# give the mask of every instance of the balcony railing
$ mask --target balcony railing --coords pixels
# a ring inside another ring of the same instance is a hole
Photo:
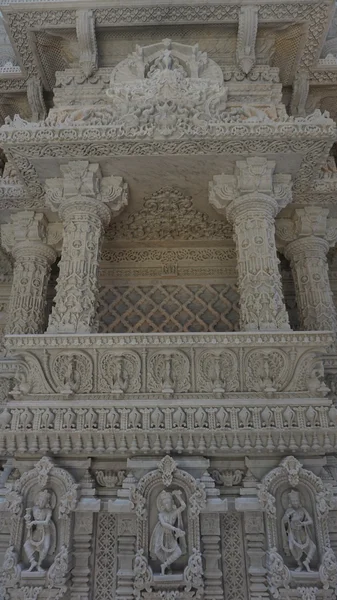
[[[27,452],[92,452],[133,453],[159,452],[227,451],[232,453],[291,449],[317,452],[334,448],[337,443],[337,411],[329,397],[329,390],[323,380],[322,358],[335,339],[330,332],[167,334],[18,335],[6,337],[8,355],[0,363],[0,378],[14,377],[15,381],[7,407],[0,416],[0,447],[9,454]]]

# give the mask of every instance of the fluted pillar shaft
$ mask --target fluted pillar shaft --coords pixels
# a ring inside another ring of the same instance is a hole
[[[290,179],[289,175],[273,176],[275,163],[261,158],[254,158],[237,162],[235,176],[221,175],[214,177],[210,190],[210,202],[219,212],[223,212],[233,225],[237,252],[238,282],[240,297],[240,319],[241,329],[246,331],[261,330],[289,329],[289,322],[284,302],[275,241],[275,217],[278,212],[290,199]]]
[[[328,210],[317,207],[307,207],[295,210],[292,219],[281,219],[277,224],[277,233],[283,247],[284,255],[289,259],[293,276],[301,329],[308,330],[335,330],[337,325],[336,311],[329,280],[327,254],[330,247],[335,241],[337,237],[337,219],[328,219]]]
[[[43,213],[35,213],[30,210],[13,215],[11,224],[2,226],[2,244],[7,251],[11,252],[14,259],[13,278],[8,310],[6,333],[13,334],[34,334],[41,333],[45,330],[46,314],[47,291],[51,265],[56,259],[57,254],[54,248],[48,244],[49,228],[47,221]]]
[[[57,209],[63,222],[64,232],[63,250],[60,262],[60,271],[56,289],[55,304],[49,321],[48,332],[86,333],[95,331],[98,273],[101,244],[105,228],[109,224],[112,213],[118,214],[127,202],[126,189],[120,177],[101,178],[99,166],[80,161],[61,167],[63,180],[46,180],[48,204]]]

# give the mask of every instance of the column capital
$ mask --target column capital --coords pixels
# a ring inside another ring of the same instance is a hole
[[[32,251],[35,256],[37,251],[42,255],[46,255],[50,254],[50,263],[56,259],[56,250],[60,248],[62,237],[62,227],[60,223],[49,223],[43,212],[22,211],[11,215],[11,222],[1,226],[1,243],[5,250],[11,253],[15,259],[22,253],[28,256]]]
[[[328,217],[329,213],[329,209],[321,207],[309,206],[294,209],[293,217],[277,219],[275,223],[277,237],[286,254],[292,249],[299,248],[312,244],[316,241],[327,252],[330,246],[333,246],[337,240],[337,219]]]
[[[214,176],[209,186],[209,202],[219,212],[225,214],[228,220],[233,221],[237,215],[266,208],[273,217],[291,201],[291,176],[287,174],[275,174],[275,162],[261,157],[252,157],[244,160],[237,161],[235,171],[233,175],[222,174]]]
[[[45,183],[46,189],[46,203],[52,210],[57,211],[62,219],[66,219],[69,214],[80,207],[82,211],[94,212],[101,220],[104,226],[107,226],[112,215],[117,216],[128,203],[128,186],[121,177],[115,176],[103,177],[99,164],[93,164],[88,161],[74,161],[60,167],[62,178],[47,179]]]

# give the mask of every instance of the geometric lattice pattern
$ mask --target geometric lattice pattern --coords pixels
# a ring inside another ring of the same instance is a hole
[[[112,514],[104,513],[100,513],[98,516],[96,539],[95,562],[94,574],[95,578],[94,585],[94,596],[95,600],[115,600],[116,594],[117,551],[117,539],[116,516]]]
[[[240,514],[232,512],[222,515],[221,522],[221,544],[223,567],[224,591],[225,600],[248,600],[246,580],[245,555],[243,540],[242,518]]]
[[[124,333],[139,332],[143,333],[158,332],[202,332],[215,331],[219,332],[237,330],[239,323],[238,293],[233,285],[219,284],[195,284],[119,285],[111,287],[105,286],[100,289],[98,313],[99,325],[99,331],[103,333]]]

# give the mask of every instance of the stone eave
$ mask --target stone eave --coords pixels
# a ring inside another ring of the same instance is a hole
[[[189,133],[189,137],[184,138],[163,140],[134,138],[119,138],[115,127],[101,126],[93,127],[62,127],[54,128],[26,123],[22,128],[4,125],[0,131],[0,142],[10,160],[15,164],[21,179],[27,188],[27,193],[40,207],[44,192],[43,183],[35,167],[35,161],[43,159],[44,167],[44,178],[53,177],[58,172],[60,161],[90,159],[100,162],[108,158],[121,157],[127,161],[129,156],[194,156],[199,155],[218,156],[227,155],[229,160],[234,160],[235,156],[266,155],[273,159],[285,154],[293,158],[297,156],[299,168],[294,179],[294,194],[303,194],[307,191],[313,179],[317,177],[320,166],[326,159],[332,144],[336,139],[336,127],[332,120],[320,119],[316,121],[290,119],[284,122],[265,121],[261,122],[229,123],[221,125],[222,131],[217,128],[212,136],[208,134],[203,137]]]
[[[240,5],[233,1],[225,4],[217,2],[186,4],[178,0],[168,5],[166,0],[153,5],[125,1],[122,6],[116,2],[101,1],[95,4],[93,10],[96,26],[100,28],[125,26],[212,23],[237,23]],[[5,2],[0,4],[8,25],[8,30],[14,45],[19,54],[22,67],[28,76],[40,76],[46,89],[52,88],[37,58],[30,32],[57,28],[76,28],[76,10],[82,8],[92,9],[92,3],[79,1],[70,7],[68,2]],[[298,67],[311,68],[318,59],[334,4],[330,1],[317,3],[309,2],[294,4],[294,2],[260,2],[259,7],[259,22],[269,24],[278,23],[304,23],[307,36],[302,47],[302,53],[298,60]],[[294,17],[294,6],[296,6],[296,14]]]

